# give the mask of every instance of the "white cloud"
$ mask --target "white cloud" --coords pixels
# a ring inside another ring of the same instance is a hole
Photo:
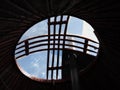
[[[86,37],[95,41],[98,42],[98,40],[94,33],[94,29],[85,21],[83,21],[83,29],[82,36]]]
[[[19,42],[29,38],[41,35],[43,35],[47,34],[48,29],[47,20],[43,20],[45,21],[42,21],[34,25],[25,32],[21,38]]]

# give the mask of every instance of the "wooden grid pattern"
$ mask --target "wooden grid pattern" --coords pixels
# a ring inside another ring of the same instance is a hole
[[[64,30],[62,31],[64,31],[63,42],[63,47],[62,47],[64,50],[65,38],[67,30],[68,20],[69,20],[69,16],[66,17],[66,20],[63,20],[63,16],[60,16],[60,21],[56,21],[57,19],[57,17],[55,16],[53,21],[50,20],[51,18],[48,19],[48,51],[47,66],[47,78],[48,80],[49,71],[51,71],[51,79],[53,79],[53,70],[56,70],[56,79],[58,79],[58,70],[62,69],[59,67],[59,58],[60,54],[59,56],[60,52],[60,40],[61,32],[62,24],[65,24]],[[56,25],[60,25],[59,28],[58,41],[58,43],[57,47],[58,45],[57,51],[58,49],[57,58],[57,64],[56,68],[54,68],[55,50],[56,50],[55,47],[55,43],[56,39],[55,41],[56,37]],[[49,57],[50,53],[50,47],[51,43],[50,45],[50,40],[52,33],[51,35],[50,31],[51,33],[50,26],[53,25],[53,31],[54,29],[53,34],[53,50],[52,61],[52,65],[53,66],[49,67],[50,55]]]
[[[46,37],[48,37],[48,35],[41,35],[43,36],[39,36],[31,38],[30,38],[26,40],[19,42],[16,48],[15,56],[17,56],[14,58],[18,59],[22,57],[36,52],[48,50],[48,47],[41,48],[37,50],[34,50],[34,48],[45,46],[48,46],[48,39],[43,38]],[[87,46],[94,47],[92,48],[98,49],[99,49],[99,48],[95,46],[84,42],[74,40],[66,39],[64,40],[67,41],[76,43],[81,44],[85,46],[87,44]],[[77,46],[75,45],[65,44],[65,46],[64,50],[73,50],[70,48],[66,48],[66,46],[70,46],[75,48],[82,49],[84,52],[82,53],[88,54],[84,51],[86,51],[85,48],[86,47]],[[78,38],[82,39],[81,38],[88,41],[98,44],[100,44],[96,42],[86,38],[80,36],[70,35],[66,35],[66,37],[71,37]],[[87,48],[87,52],[88,51],[92,52],[97,53],[97,52]],[[60,46],[64,45],[60,43],[59,50],[63,50],[64,49],[60,47]],[[30,40],[35,40],[33,39],[38,39],[38,40],[30,42]],[[49,50],[53,50],[52,46],[51,48],[50,46]],[[53,48],[56,50],[58,50],[58,48]],[[64,36],[62,33],[60,36]],[[53,45],[53,43],[50,43],[50,45]],[[58,43],[55,43],[55,45],[58,45]],[[74,51],[78,51],[80,52],[82,51],[76,50]],[[51,42],[53,39],[50,39]],[[63,39],[60,39],[61,42]],[[25,42],[28,41],[28,43]],[[57,40],[59,39],[54,39]],[[46,43],[41,43],[44,42]],[[32,45],[34,46],[29,46]],[[53,36],[52,34],[51,36]],[[57,34],[56,36],[58,36]],[[38,43],[40,44],[37,44]],[[22,48],[24,49],[21,49]]]
[[[100,44],[96,42],[87,38],[86,38],[79,36],[66,34],[67,30],[68,20],[69,20],[69,16],[66,17],[66,20],[63,20],[63,15],[60,16],[60,21],[57,21],[57,16],[53,17],[52,18],[54,19],[48,18],[48,35],[43,35],[30,38],[25,40],[18,43],[16,50],[15,57],[16,55],[16,60],[20,58],[21,57],[37,52],[43,51],[47,51],[47,67],[46,74],[47,72],[46,76],[47,80],[54,80],[54,77],[55,79],[55,80],[59,80],[58,76],[59,70],[61,70],[65,67],[59,65],[60,63],[59,64],[60,58],[59,58],[60,56],[60,51],[69,50],[81,52],[85,54],[89,54],[90,56],[90,54],[86,52],[88,51],[92,53],[95,53],[97,56],[98,51],[95,51],[89,48],[88,49],[88,45],[90,47],[98,50],[100,48],[95,45],[89,44],[89,42],[91,42],[99,45]],[[60,33],[56,33],[56,26],[59,25],[58,32]],[[52,50],[52,62],[50,60],[50,53]],[[51,34],[51,25],[53,25],[53,29],[52,27],[53,32]],[[57,58],[55,58],[55,51],[57,51]],[[57,65],[55,66],[54,67],[55,60],[57,61]],[[69,44],[72,43],[77,43],[77,45],[71,44]],[[66,26],[63,28],[62,27],[63,24]],[[54,76],[54,70],[56,71],[55,73],[55,78]],[[76,39],[83,39],[83,41],[79,40]],[[52,64],[53,65],[50,65],[50,61]],[[36,51],[36,48],[40,48],[38,49]],[[63,30],[63,33],[60,32],[62,32],[62,28]],[[62,71],[60,74],[62,75]],[[71,42],[69,43],[66,43],[67,42]],[[82,44],[83,46],[83,47],[81,46]],[[73,38],[75,39],[70,39]],[[61,42],[62,40],[62,44]],[[62,79],[61,77],[60,79]]]

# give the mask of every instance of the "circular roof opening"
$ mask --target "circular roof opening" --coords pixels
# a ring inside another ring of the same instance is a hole
[[[68,55],[70,51],[71,53],[75,52],[78,58],[78,64],[79,62],[80,57],[88,57],[89,59],[93,59],[90,61],[87,60],[87,59],[81,62],[82,63],[83,63],[80,68],[79,66],[79,71],[84,71],[85,68],[89,66],[90,63],[91,65],[91,61],[93,62],[94,60],[97,56],[99,48],[99,42],[95,34],[94,35],[94,30],[90,24],[83,20],[72,16],[65,15],[61,15],[59,16],[51,17],[45,20],[41,21],[34,25],[25,32],[19,41],[16,47],[15,54],[15,60],[18,67],[22,73],[31,79],[39,81],[53,81],[51,80],[57,81],[61,81],[65,78],[65,71],[64,67],[66,64],[64,63],[68,60],[67,59],[65,56],[66,52]]]

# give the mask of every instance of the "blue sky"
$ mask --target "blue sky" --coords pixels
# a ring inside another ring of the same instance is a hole
[[[25,75],[26,73],[26,75],[31,77],[32,76],[44,79],[46,79],[46,70],[47,64],[46,66],[47,62],[47,51],[41,51],[43,52],[39,52],[31,54],[27,56],[21,58],[17,60],[17,65],[18,63],[21,68],[22,68],[22,73],[23,71]],[[94,40],[98,42],[98,41],[93,32],[93,29],[89,24],[82,20],[74,17],[70,17],[69,21],[68,26],[67,34],[71,34],[83,36]],[[36,24],[27,30],[28,31],[24,33],[24,34],[19,41],[19,42],[32,37],[42,35],[48,34],[48,31],[47,20],[44,20]],[[62,50],[60,53],[60,62],[59,62],[61,66],[62,58]],[[60,71],[59,70],[59,74],[58,78],[61,79],[62,77],[60,73],[62,72]],[[59,28],[59,26],[56,26],[56,33],[58,32]],[[51,52],[50,54],[50,58],[52,58],[52,51],[49,52]],[[56,55],[54,56],[57,57],[57,49],[55,52]],[[55,73],[54,72],[54,77],[52,78],[56,79]],[[54,63],[54,67],[56,64],[56,60]],[[61,19],[58,16],[57,20]],[[51,18],[52,21],[55,18]],[[51,27],[51,31],[53,28],[54,27]],[[64,25],[61,27],[64,28]],[[65,16],[64,19],[66,19]],[[44,47],[39,47],[42,48]],[[50,77],[49,78],[50,80]]]

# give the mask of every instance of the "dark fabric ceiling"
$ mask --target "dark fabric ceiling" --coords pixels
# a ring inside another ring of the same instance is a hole
[[[58,83],[51,83],[53,84],[47,83],[42,83],[34,81],[33,81],[24,76],[17,68],[14,59],[14,55],[15,47],[18,41],[21,36],[29,27],[33,25],[39,21],[44,19],[48,17],[63,14],[71,15],[85,20],[91,24],[94,28],[95,29],[100,41],[101,46],[100,51],[97,62],[96,63],[88,72],[83,75],[80,76],[80,84],[81,90],[110,90],[108,89],[115,90],[119,90],[120,88],[119,86],[120,82],[120,58],[119,60],[120,52],[120,35],[119,31],[120,27],[120,3],[116,0],[103,0],[105,1],[99,0],[1,0],[0,5],[0,90],[54,90],[64,90],[68,89],[71,90],[71,86],[70,82]]]

